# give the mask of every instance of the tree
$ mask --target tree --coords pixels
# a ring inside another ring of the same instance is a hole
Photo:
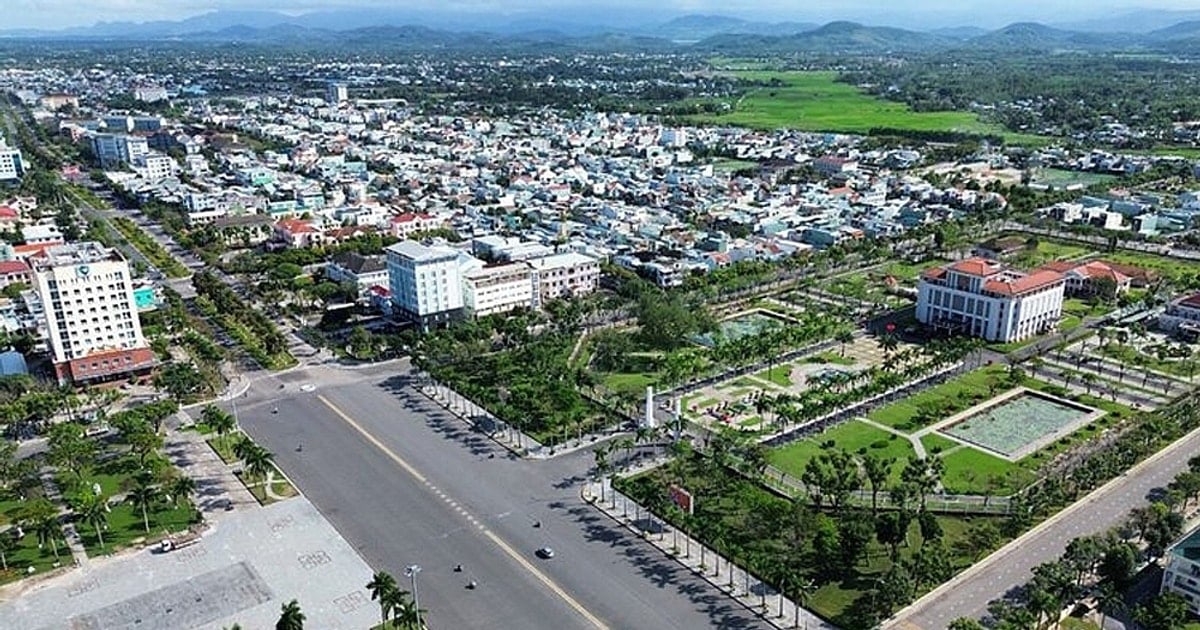
[[[840,345],[840,356],[845,357],[846,346],[854,341],[854,336],[853,332],[847,329],[843,329],[836,335],[835,339]]]
[[[1188,602],[1176,593],[1166,592],[1153,597],[1148,603],[1136,607],[1133,612],[1133,619],[1143,626],[1146,630],[1175,630],[1182,628],[1188,617]]]
[[[0,570],[8,571],[7,554],[16,549],[17,545],[17,540],[12,536],[10,532],[5,532],[0,537]]]
[[[49,460],[55,464],[66,468],[75,474],[78,479],[82,479],[83,469],[93,463],[96,455],[96,446],[95,441],[85,436],[83,427],[74,423],[62,423],[51,426],[49,441]]]
[[[844,512],[837,522],[841,561],[848,572],[862,559],[874,534],[874,519],[872,514],[861,509],[853,509]]]
[[[841,561],[841,554],[842,550],[838,528],[834,520],[824,514],[818,514],[816,518],[816,525],[812,545],[813,557],[816,565],[821,575],[831,577],[841,575],[846,568]]]
[[[984,553],[994,548],[1001,541],[1000,532],[992,522],[984,522],[977,527],[970,529],[965,539],[961,542],[963,549],[974,561],[978,561]]]
[[[303,630],[306,618],[301,610],[297,600],[294,599],[281,606],[281,615],[275,626],[276,630]]]
[[[1115,587],[1112,583],[1103,583],[1096,595],[1097,609],[1101,616],[1100,628],[1105,627],[1104,621],[1108,617],[1121,615],[1127,612],[1127,606],[1122,592]]]
[[[273,460],[273,455],[266,449],[258,445],[254,445],[245,455],[243,459],[247,473],[253,477],[265,482],[269,474],[274,469]]]
[[[148,513],[149,509],[155,502],[159,494],[159,489],[150,483],[149,479],[144,475],[137,475],[134,480],[133,486],[128,490],[125,500],[139,508],[142,514],[145,532],[149,533],[150,529],[148,518]]]
[[[986,630],[986,627],[978,619],[962,617],[951,621],[948,627],[949,630]]]
[[[889,548],[891,561],[895,563],[898,558],[900,544],[905,540],[909,523],[907,516],[902,511],[893,511],[878,515],[875,520],[876,536],[879,542]]]
[[[17,520],[22,526],[34,531],[38,540],[39,548],[44,547],[47,543],[51,545],[55,558],[58,558],[57,541],[62,535],[59,519],[58,510],[48,499],[39,499],[26,506],[20,513]]]
[[[862,462],[866,478],[871,487],[872,511],[873,513],[877,512],[877,501],[878,493],[884,488],[890,473],[891,461],[873,454],[869,454],[863,458]]]
[[[1097,571],[1100,578],[1104,583],[1110,584],[1119,589],[1124,588],[1133,576],[1138,564],[1138,550],[1130,543],[1122,541],[1117,541],[1104,552]]]
[[[236,421],[233,415],[211,404],[204,407],[201,413],[201,417],[202,421],[214,430],[218,436],[223,437],[232,431],[236,428]]]
[[[205,381],[203,376],[198,370],[195,365],[190,363],[170,363],[157,374],[154,379],[155,386],[165,391],[176,400],[182,402],[203,388]]]
[[[191,477],[184,474],[179,474],[171,479],[167,485],[165,491],[171,498],[173,504],[177,507],[182,503],[188,502],[196,490],[196,481]]]
[[[88,523],[94,528],[100,546],[104,549],[103,529],[107,527],[108,521],[108,501],[106,497],[89,493],[83,493],[77,498],[73,508],[79,518]]]
[[[396,581],[392,575],[384,571],[377,571],[366,585],[373,601],[379,601],[381,609],[381,623],[386,623],[395,603],[393,594],[399,591]]]

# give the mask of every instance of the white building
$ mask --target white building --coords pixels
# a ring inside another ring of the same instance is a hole
[[[15,148],[8,147],[4,139],[0,137],[0,182],[18,180],[22,177],[27,169],[22,159],[21,152]]]
[[[47,223],[27,226],[22,229],[22,235],[27,245],[34,245],[52,243],[61,243],[65,242],[64,237],[57,225],[52,223]]]
[[[329,104],[333,105],[337,105],[348,100],[348,91],[347,87],[344,83],[334,82],[332,81],[327,84],[326,99]]]
[[[58,380],[62,383],[105,380],[128,373],[148,370],[155,365],[155,358],[142,335],[128,262],[117,252],[92,241],[51,247],[41,256],[31,258],[34,286],[44,306],[49,343]]]
[[[149,180],[159,180],[174,176],[178,170],[178,164],[169,156],[158,154],[146,154],[135,159],[132,168],[142,177]]]
[[[389,277],[387,263],[384,256],[366,256],[353,252],[343,252],[335,255],[325,267],[325,274],[328,279],[335,282],[351,282],[357,286],[361,295],[365,295],[368,290],[375,286],[389,286]]]
[[[1198,293],[1173,300],[1158,318],[1158,326],[1162,331],[1172,334],[1182,333],[1189,336],[1200,335],[1200,293]]]
[[[1165,556],[1167,560],[1160,588],[1161,593],[1172,592],[1184,598],[1187,602],[1189,610],[1194,616],[1200,614],[1200,529],[1196,529],[1167,550]]]
[[[389,285],[397,315],[412,321],[424,329],[461,318],[463,314],[463,298],[462,281],[459,264],[460,253],[450,248],[426,246],[413,241],[401,241],[386,248]]]
[[[600,266],[597,260],[586,255],[575,253],[565,253],[531,259],[527,261],[534,270],[534,282],[535,308],[549,300],[559,298],[586,294],[595,291],[598,285],[600,276]]]
[[[1065,284],[1064,274],[1048,269],[1039,269],[1027,274],[1007,268],[1000,263],[982,258],[972,258],[941,267],[932,268],[923,272],[918,283],[917,320],[934,328],[959,332],[997,342],[1017,341],[1054,329],[1061,316]]]
[[[167,100],[168,96],[167,91],[162,86],[138,86],[133,89],[133,98],[139,101],[150,103]]]
[[[463,304],[474,316],[482,316],[510,311],[518,307],[533,308],[535,303],[533,272],[528,263],[518,262],[516,263],[488,266],[465,271],[463,275]]]

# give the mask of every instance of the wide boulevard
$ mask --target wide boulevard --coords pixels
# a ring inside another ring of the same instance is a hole
[[[766,628],[756,616],[580,500],[579,491],[594,461],[589,449],[543,462],[519,459],[432,404],[412,388],[406,362],[398,362],[357,371],[321,366],[303,368],[282,375],[258,377],[247,392],[235,399],[238,419],[248,433],[275,453],[281,467],[373,568],[390,571],[405,588],[412,587],[404,567],[420,565],[415,584],[420,607],[427,609],[431,628]],[[553,559],[539,559],[534,552],[545,545],[557,552]]]

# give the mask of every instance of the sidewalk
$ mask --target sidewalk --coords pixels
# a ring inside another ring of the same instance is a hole
[[[245,486],[234,476],[232,467],[224,463],[216,453],[206,442],[206,437],[194,431],[181,430],[177,427],[192,423],[186,412],[182,411],[174,416],[174,421],[164,437],[164,451],[171,463],[196,481],[195,500],[196,506],[202,513],[206,521],[217,521],[228,511],[228,505],[236,509],[259,506],[258,502]]]
[[[795,628],[837,630],[836,626],[830,624],[781,595],[775,588],[762,582],[744,570],[664,521],[642,506],[612,488],[610,477],[599,481],[588,482],[581,492],[582,499],[701,577],[775,628],[784,629]],[[639,470],[655,465],[640,466]]]
[[[548,459],[586,449],[614,437],[628,434],[627,431],[614,430],[603,434],[585,434],[581,438],[571,439],[551,447],[544,445],[497,418],[485,409],[475,404],[447,386],[435,382],[417,387],[419,391],[432,401],[467,423],[478,428],[499,444],[520,456],[531,459]]]

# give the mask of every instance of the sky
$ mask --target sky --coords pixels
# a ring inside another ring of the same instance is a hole
[[[6,9],[0,28],[58,28],[89,25],[99,21],[127,21],[176,20],[215,10],[279,10],[291,13],[342,8],[385,8],[389,10],[444,11],[497,14],[534,13],[553,18],[601,5],[635,15],[649,11],[654,22],[669,14],[719,14],[769,21],[803,21],[822,22],[838,19],[851,19],[874,24],[916,27],[927,23],[930,27],[972,25],[993,27],[1016,21],[1072,22],[1137,9],[1183,10],[1200,8],[1197,0],[983,0],[527,0],[252,0],[0,0]]]

